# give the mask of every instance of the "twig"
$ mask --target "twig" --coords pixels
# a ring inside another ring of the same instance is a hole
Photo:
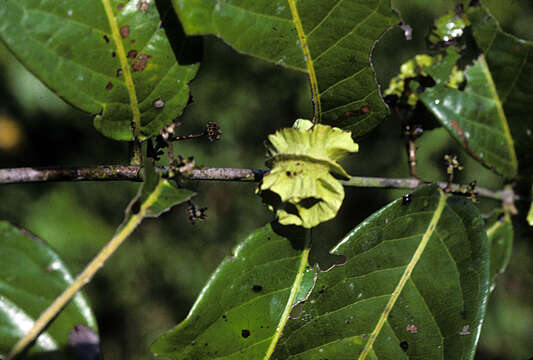
[[[102,165],[104,166],[83,166],[61,167],[37,167],[15,168],[0,169],[0,184],[13,184],[64,181],[142,181],[142,167],[138,166]],[[256,182],[260,181],[267,170],[262,170],[231,168],[199,168],[191,170],[189,174],[184,174],[185,178],[192,180],[235,181],[243,181]],[[168,176],[171,171],[170,167],[158,167],[156,170],[164,176]]]
[[[61,181],[142,181],[142,168],[138,166],[89,166],[87,167],[43,167],[0,169],[0,184],[13,184]],[[221,168],[197,168],[181,175],[188,180],[221,181],[259,182],[269,170],[259,169]],[[344,186],[380,188],[414,189],[422,185],[432,183],[415,178],[386,178],[353,176],[350,180],[342,181]],[[511,189],[501,190],[494,190],[476,187],[478,196],[500,200],[511,197],[515,200],[531,201],[512,193]],[[450,192],[463,193],[468,185],[456,184],[450,184]],[[164,176],[168,176],[173,171],[167,167],[160,167],[156,170]],[[449,185],[445,182],[437,182],[436,184],[444,189]]]
[[[409,137],[408,141],[407,150],[408,156],[408,160],[410,171],[411,177],[416,178],[418,178],[417,171],[416,147],[415,142],[413,137]]]

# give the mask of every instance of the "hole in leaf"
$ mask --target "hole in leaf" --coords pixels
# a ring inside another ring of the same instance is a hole
[[[127,58],[128,58],[132,59],[136,57],[138,52],[136,51],[138,50],[130,50],[127,54]]]
[[[249,330],[247,329],[243,329],[241,332],[242,337],[244,338],[248,338],[250,335],[251,334]]]
[[[408,347],[408,343],[407,341],[403,341],[400,343],[400,347],[405,351],[407,351]]]
[[[131,209],[132,214],[138,214],[140,210],[141,206],[141,203],[138,201],[136,201],[132,204]]]

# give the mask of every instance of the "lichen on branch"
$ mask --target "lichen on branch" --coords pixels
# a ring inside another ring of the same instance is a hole
[[[283,225],[294,225],[310,228],[335,217],[344,199],[344,191],[339,179],[348,180],[350,177],[337,161],[358,150],[358,146],[353,140],[350,132],[329,126],[318,124],[313,126],[310,120],[297,119],[292,128],[281,129],[268,137],[268,157],[266,163],[271,170],[268,174],[264,176],[258,190],[269,208],[276,213],[279,223]]]

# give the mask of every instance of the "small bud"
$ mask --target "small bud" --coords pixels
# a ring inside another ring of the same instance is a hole
[[[206,133],[210,142],[212,142],[220,139],[223,133],[220,128],[216,123],[212,122],[208,122],[206,125],[205,133]]]
[[[206,213],[207,207],[202,208],[198,208],[193,202],[189,201],[187,209],[188,219],[191,224],[194,225],[196,221],[201,220],[199,221],[204,220],[208,217]]]

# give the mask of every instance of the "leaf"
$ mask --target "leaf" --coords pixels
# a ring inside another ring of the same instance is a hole
[[[314,126],[311,121],[298,119],[292,128],[283,129],[268,137],[269,143],[267,165],[273,169],[264,176],[259,187],[262,193],[263,198],[271,210],[275,211],[281,225],[295,225],[310,228],[335,217],[344,199],[344,190],[342,185],[336,178],[349,179],[349,174],[336,162],[351,153],[358,151],[358,145],[352,140],[351,133],[343,130],[325,125],[318,124]]]
[[[171,184],[167,179],[163,179],[156,171],[151,159],[147,158],[144,165],[144,180],[143,184],[140,188],[138,193],[130,203],[126,210],[126,214],[123,226],[134,216],[141,219],[136,220],[137,224],[144,218],[154,218],[158,217],[163,213],[171,209],[172,207],[190,200],[197,194],[185,188],[179,188]]]
[[[410,202],[399,199],[378,211],[353,230],[331,252],[345,255],[346,262],[326,272],[319,273],[315,289],[303,307],[301,317],[288,323],[276,352],[271,359],[346,359],[348,354],[351,359],[472,359],[484,315],[489,289],[489,250],[484,224],[477,209],[468,199],[446,195],[437,186],[427,186],[412,192]]]
[[[490,276],[492,289],[493,287],[494,289],[496,277],[500,274],[504,272],[509,262],[511,256],[513,244],[513,228],[511,220],[509,216],[505,215],[501,212],[497,212],[488,219],[486,225],[488,238],[490,246]]]
[[[380,96],[372,67],[369,60],[375,43],[385,31],[399,20],[391,8],[389,0],[337,0],[333,1],[285,0],[223,1],[213,0],[172,0],[187,34],[215,34],[237,50],[289,68],[307,72],[310,80],[315,108],[315,118],[327,124],[350,130],[355,137],[363,135],[378,125],[388,112]]]
[[[297,228],[282,228],[277,225],[267,225],[255,231],[235,248],[231,257],[227,257],[216,270],[200,294],[186,319],[175,328],[162,335],[151,347],[154,354],[174,359],[268,359],[278,340],[294,304],[303,299],[314,283],[315,272],[307,267],[307,261],[309,250],[306,246],[305,231]]]
[[[419,94],[419,98],[438,120],[466,150],[473,157],[482,164],[497,173],[510,178],[515,177],[517,170],[517,162],[513,142],[502,106],[483,54],[471,65],[467,66],[465,71],[466,87],[462,90],[447,85],[459,56],[454,48],[450,46],[444,59],[425,69],[436,82],[435,86],[425,89],[423,93]]]
[[[5,0],[0,7],[0,38],[25,66],[50,88],[66,101],[83,110],[95,115],[94,126],[106,136],[119,140],[131,140],[135,135],[142,139],[158,134],[160,128],[169,123],[181,113],[189,99],[188,83],[196,74],[198,67],[197,60],[189,54],[195,44],[184,36],[173,16],[170,4],[160,5],[161,17],[154,2],[133,0],[122,2],[107,0],[98,1],[60,0],[48,2],[37,2],[30,0]]]
[[[529,208],[529,212],[527,213],[527,217],[526,219],[529,226],[533,226],[533,200]],[[530,194],[533,194],[533,186],[531,186],[531,190]]]
[[[467,15],[473,26],[473,34],[477,44],[484,53],[489,68],[506,115],[513,138],[519,165],[519,174],[533,175],[533,104],[531,100],[533,96],[533,42],[523,40],[502,31],[498,23],[485,7],[468,8]]]
[[[37,318],[60,293],[73,282],[72,276],[57,254],[43,241],[35,236],[4,221],[0,221],[0,272],[2,276],[0,280],[0,356],[6,356],[14,344],[31,329]],[[95,319],[87,300],[82,294],[78,293],[49,327],[39,337],[29,353],[37,358],[37,355],[55,359],[72,359],[67,350],[67,342],[70,334],[77,325],[84,325],[96,331],[97,327]]]

